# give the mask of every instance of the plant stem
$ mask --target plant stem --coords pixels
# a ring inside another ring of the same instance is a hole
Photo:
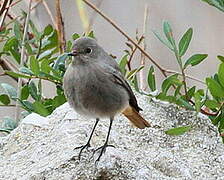
[[[61,54],[65,52],[66,46],[65,33],[64,28],[64,24],[62,16],[60,4],[60,0],[56,0],[56,12],[57,16],[56,17],[57,27],[57,31],[59,39],[59,46],[60,52]]]
[[[45,0],[42,0],[42,2],[48,14],[49,15],[52,22],[55,28],[56,30],[57,28],[57,24],[52,13],[51,12],[51,11],[48,5]]]
[[[145,4],[144,16],[143,25],[143,37],[144,35],[143,43],[143,47],[146,52],[146,46],[147,48],[146,43],[146,35],[147,23],[149,12],[148,4]],[[145,89],[144,85],[145,87],[144,83],[145,85],[144,80],[144,70],[143,72],[144,67],[139,73],[139,86],[141,91],[142,91]],[[140,65],[145,67],[145,57],[143,53],[141,53]]]
[[[83,0],[86,4],[94,10],[100,15],[108,22],[117,30],[124,36],[132,43],[147,57],[161,72],[166,78],[167,76],[164,68],[162,67],[156,62],[159,62],[155,60],[145,51],[144,50],[144,49],[139,46],[129,35],[125,32],[114,22],[107,16],[103,13],[94,5],[87,0]]]
[[[135,46],[130,55],[130,58],[128,60],[127,65],[129,72],[131,69],[131,62],[135,53],[137,49],[137,47]],[[141,36],[138,41],[137,43],[140,44],[144,38],[145,37]]]
[[[21,53],[20,66],[21,68],[24,64],[25,60],[24,61],[25,53],[25,43],[27,35],[29,23],[30,17],[30,12],[31,8],[32,0],[29,1],[28,11],[26,19],[25,24],[23,35],[22,46]],[[16,101],[15,118],[15,119],[18,124],[19,118],[19,111],[20,109],[18,100]],[[17,93],[18,98],[19,98],[21,93],[22,79],[20,78],[18,78]]]
[[[8,0],[6,5],[5,2],[3,5],[5,6],[4,10],[2,7],[1,11],[2,9],[2,15],[3,13],[2,18],[0,22],[0,31],[3,27],[3,24],[5,20],[7,14],[11,3],[12,3],[12,0]]]

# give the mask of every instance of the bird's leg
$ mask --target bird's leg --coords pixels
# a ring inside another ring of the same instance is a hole
[[[80,160],[82,152],[86,147],[88,149],[90,146],[90,142],[96,127],[99,121],[99,118],[96,118],[96,121],[90,135],[88,140],[86,144],[75,148],[74,150],[78,149],[82,148],[81,149],[78,156],[79,160]]]
[[[101,150],[100,153],[100,154],[95,163],[97,163],[100,159],[102,155],[106,150],[107,147],[115,147],[112,145],[108,145],[108,142],[111,129],[113,121],[114,118],[112,116],[110,119],[110,123],[108,132],[105,143],[104,144],[104,145],[96,149],[93,154],[93,156],[95,152],[99,150]]]

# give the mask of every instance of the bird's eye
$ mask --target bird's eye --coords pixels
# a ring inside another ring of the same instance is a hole
[[[90,48],[86,48],[85,50],[85,54],[86,53],[88,54],[92,52],[92,49]]]

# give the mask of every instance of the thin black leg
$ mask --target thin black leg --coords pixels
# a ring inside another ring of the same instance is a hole
[[[99,121],[99,118],[96,118],[96,121],[90,135],[88,140],[86,144],[75,148],[74,150],[78,149],[82,148],[81,149],[78,156],[79,160],[80,160],[82,152],[86,147],[88,149],[90,146],[90,142],[96,127]]]
[[[105,153],[107,147],[115,147],[112,145],[108,145],[108,142],[111,129],[113,121],[114,118],[112,116],[110,119],[110,123],[108,132],[105,143],[104,144],[104,145],[98,148],[94,151],[94,153],[99,150],[101,149],[100,154],[95,163],[97,163],[100,159],[103,153]]]

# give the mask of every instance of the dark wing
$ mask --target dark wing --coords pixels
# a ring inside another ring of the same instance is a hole
[[[132,107],[138,112],[143,109],[138,106],[136,98],[131,88],[121,73],[120,69],[117,63],[113,58],[109,56],[105,53],[104,52],[105,58],[101,58],[104,60],[105,60],[105,64],[103,63],[100,64],[103,68],[105,70],[113,76],[113,81],[117,84],[118,84],[126,89],[128,93],[130,98],[129,101],[130,106]]]
[[[115,79],[115,83],[116,83],[123,87],[127,90],[128,93],[130,98],[129,101],[130,106],[134,108],[137,112],[141,111],[142,109],[138,106],[136,98],[131,88],[127,82],[120,74],[121,73],[115,74],[113,72],[113,75]]]

